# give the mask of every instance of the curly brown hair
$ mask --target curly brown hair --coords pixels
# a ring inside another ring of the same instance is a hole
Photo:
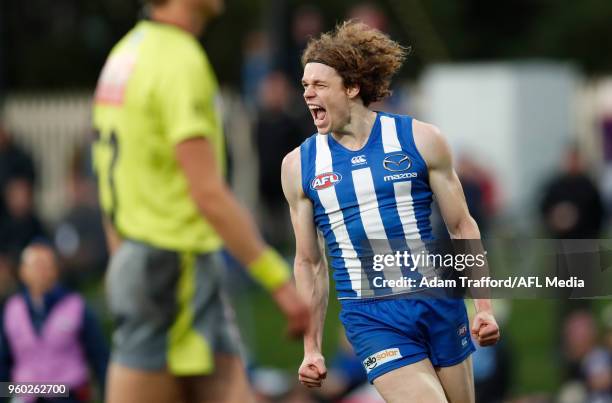
[[[342,78],[346,87],[358,85],[360,89],[360,96],[365,106],[391,95],[390,85],[391,79],[401,66],[405,59],[409,49],[404,47],[392,40],[385,34],[361,22],[350,20],[336,26],[334,30],[323,34],[318,38],[311,39],[302,55],[302,67],[311,62],[322,63],[335,69]]]

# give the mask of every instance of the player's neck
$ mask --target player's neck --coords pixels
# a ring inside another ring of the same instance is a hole
[[[151,19],[154,21],[175,26],[188,32],[195,36],[199,36],[204,30],[207,20],[205,16],[198,14],[176,2],[167,2],[165,5],[152,8],[151,13]]]
[[[372,128],[375,124],[377,113],[360,104],[351,109],[349,121],[347,125],[340,130],[336,130],[332,134],[335,140],[336,140],[345,147],[351,150],[359,150],[365,145],[369,138]]]

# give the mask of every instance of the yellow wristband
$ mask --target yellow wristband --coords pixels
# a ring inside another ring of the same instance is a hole
[[[248,265],[249,272],[254,279],[266,289],[269,291],[273,291],[290,280],[290,270],[288,265],[285,261],[275,250],[268,248],[254,261]]]

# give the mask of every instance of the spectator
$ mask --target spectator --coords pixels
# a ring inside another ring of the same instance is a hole
[[[386,15],[382,9],[381,9],[375,4],[371,2],[364,2],[359,4],[358,4],[351,8],[348,13],[348,18],[360,21],[371,27],[383,32],[388,32],[388,20]]]
[[[389,20],[384,10],[377,4],[371,1],[366,1],[357,4],[349,9],[347,13],[347,19],[353,19],[362,22],[371,27],[388,34],[390,30]],[[408,90],[397,83],[392,83],[392,94],[388,97],[372,103],[371,108],[375,110],[393,113],[402,114],[406,112],[406,104],[411,98]]]
[[[6,297],[12,293],[15,285],[14,277],[12,267],[7,257],[0,254],[0,306],[1,308]]]
[[[457,164],[457,172],[463,188],[470,213],[476,221],[483,236],[486,236],[489,229],[490,221],[495,211],[495,183],[491,175],[473,159],[464,155],[459,158]]]
[[[241,70],[242,88],[243,96],[248,107],[254,107],[257,103],[257,93],[260,85],[270,71],[270,44],[264,31],[253,31],[246,36],[243,51],[243,64]]]
[[[4,307],[0,329],[0,379],[15,382],[54,382],[67,384],[70,391],[70,397],[59,401],[67,403],[86,402],[92,398],[92,389],[88,371],[88,362],[93,369],[103,390],[108,358],[108,350],[97,321],[82,297],[63,288],[58,282],[59,270],[53,249],[45,243],[36,241],[28,246],[23,252],[19,275],[24,288],[9,299]],[[34,400],[25,398],[24,402],[34,402]]]
[[[3,194],[3,198],[6,208],[7,214],[0,221],[0,254],[5,255],[14,264],[18,257],[25,246],[35,238],[43,236],[44,232],[42,225],[34,210],[33,192],[31,179],[27,177],[12,177],[6,184]]]
[[[456,171],[461,183],[470,214],[478,224],[483,239],[488,235],[490,227],[490,222],[495,213],[496,186],[494,179],[490,173],[473,159],[466,155],[461,155],[458,159],[456,165]],[[439,216],[439,212],[436,206],[436,224],[435,228],[436,234],[436,238],[445,239],[449,238],[446,226]]]
[[[596,249],[596,239],[600,237],[605,217],[604,207],[599,189],[587,174],[585,165],[577,147],[573,145],[567,149],[563,159],[561,172],[553,178],[545,188],[540,210],[545,229],[551,238],[561,240],[556,243],[559,256],[554,263],[555,276],[565,279],[576,276],[585,282],[585,286],[578,289],[556,289],[558,297],[562,298],[559,308],[560,319],[573,310],[588,308],[590,300],[583,297],[599,295],[601,285],[598,281],[599,263],[597,254],[574,254],[576,248],[585,251]]]
[[[322,14],[318,8],[309,4],[298,7],[294,12],[290,29],[291,31],[291,42],[287,54],[287,58],[289,65],[289,76],[292,83],[299,85],[302,77],[303,68],[300,61],[301,55],[310,39],[320,34],[324,27],[324,22]]]
[[[22,249],[33,237],[42,235],[42,225],[33,211],[33,205],[32,188],[35,177],[34,165],[30,156],[13,142],[9,134],[0,121],[0,279],[7,281],[0,284],[0,302],[6,292],[10,291],[13,282],[9,280],[12,276],[17,257]]]
[[[593,239],[599,237],[605,217],[604,208],[599,190],[593,181],[588,176],[582,159],[577,148],[573,146],[568,149],[563,161],[562,171],[551,180],[545,188],[544,195],[540,208],[546,230],[554,239]]]
[[[84,280],[100,278],[105,268],[107,258],[104,233],[102,225],[101,213],[97,201],[97,194],[92,176],[87,175],[86,167],[90,167],[91,163],[84,150],[77,150],[72,159],[68,181],[67,193],[69,196],[70,204],[67,212],[55,227],[54,238],[55,244],[61,259],[61,265],[64,270],[64,279],[70,284],[80,284]]]
[[[576,311],[569,315],[565,321],[563,330],[564,342],[564,357],[566,361],[566,382],[561,389],[561,396],[563,397],[579,391],[582,395],[582,401],[589,403],[607,403],[612,401],[612,364],[610,350],[598,344],[598,331],[595,319],[589,311]]]
[[[590,312],[586,311],[575,311],[566,318],[563,328],[563,350],[566,363],[566,372],[565,376],[567,380],[576,380],[582,382],[586,381],[581,367],[584,359],[596,348],[597,340],[597,328],[595,320]]]
[[[587,403],[608,403],[612,402],[612,359],[610,351],[600,347],[597,347],[584,358],[581,368],[586,381],[587,399]]]
[[[0,194],[3,194],[7,183],[13,178],[18,177],[27,179],[30,183],[34,183],[35,175],[34,166],[30,156],[13,142],[9,134],[0,121]],[[0,220],[7,212],[2,199],[0,196]]]
[[[272,245],[277,246],[291,238],[284,199],[280,182],[280,169],[283,156],[299,145],[307,135],[304,131],[304,125],[292,106],[295,105],[289,81],[283,73],[278,71],[270,74],[264,79],[259,89],[260,109],[254,132],[258,154],[259,164],[259,192],[262,204],[261,224],[266,237]],[[305,126],[311,128],[311,124]]]
[[[508,395],[510,387],[511,354],[509,352],[508,346],[506,340],[499,340],[501,341],[493,346],[487,347],[476,346],[476,350],[473,357],[474,378],[475,384],[476,402],[491,403],[499,403],[504,402]]]

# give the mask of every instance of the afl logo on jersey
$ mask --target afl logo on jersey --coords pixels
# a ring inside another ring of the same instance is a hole
[[[386,157],[383,161],[383,166],[386,170],[394,172],[398,172],[408,170],[412,164],[410,159],[408,155],[404,153],[396,153],[398,154],[393,154]]]
[[[328,188],[335,185],[342,180],[342,176],[338,173],[332,172],[327,172],[329,173],[324,173],[317,176],[311,181],[311,186],[313,190],[320,190]]]

